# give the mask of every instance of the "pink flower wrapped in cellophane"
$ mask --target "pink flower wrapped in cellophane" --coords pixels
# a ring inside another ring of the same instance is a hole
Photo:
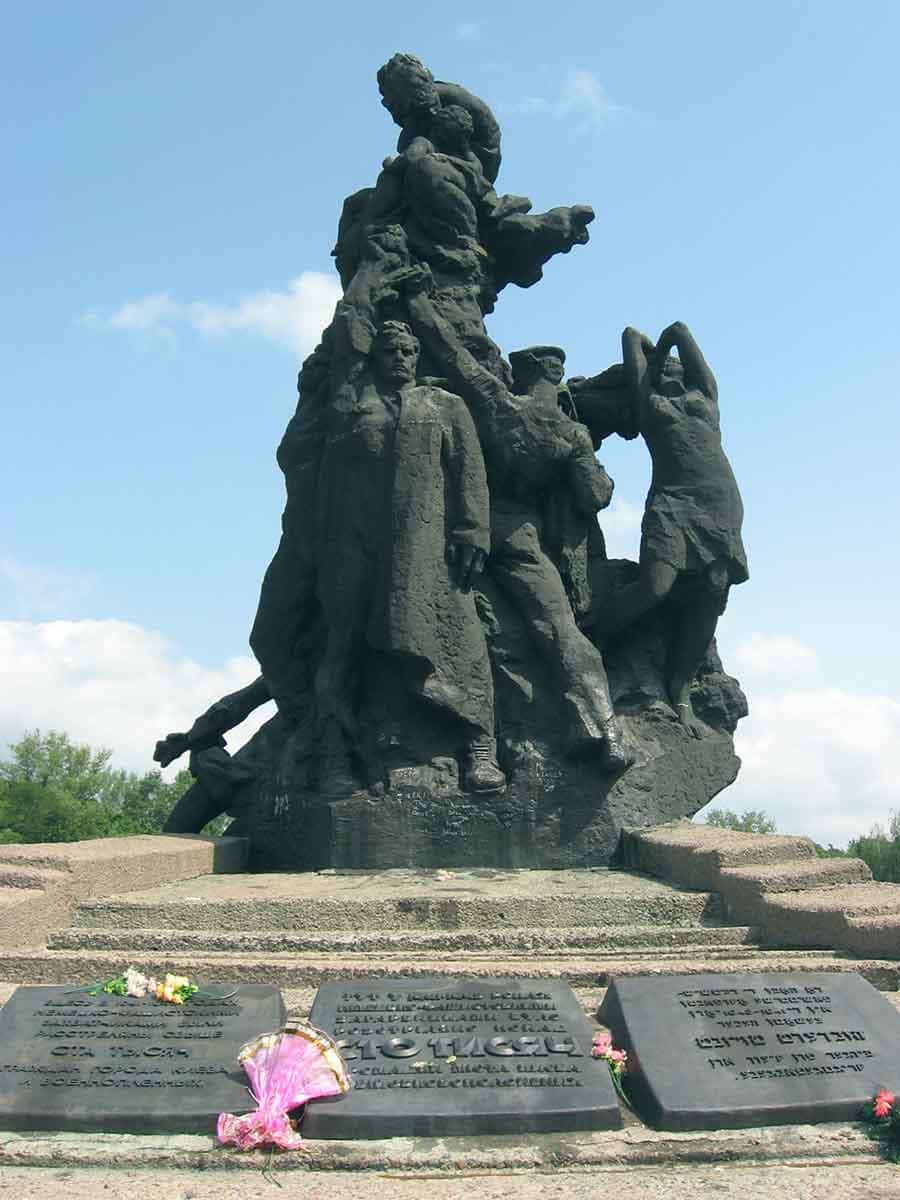
[[[218,1141],[246,1150],[268,1145],[288,1150],[300,1148],[303,1140],[288,1116],[289,1112],[314,1099],[339,1096],[351,1088],[351,1080],[334,1040],[326,1033],[305,1022],[293,1022],[276,1032],[264,1034],[243,1046],[237,1056],[250,1081],[250,1092],[258,1108],[247,1115],[220,1114],[217,1125]]]

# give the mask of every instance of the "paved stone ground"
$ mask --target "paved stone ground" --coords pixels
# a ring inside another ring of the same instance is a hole
[[[430,1178],[414,1173],[359,1174],[336,1171],[325,1176],[302,1173],[240,1175],[216,1171],[5,1169],[0,1175],[0,1199],[7,1200],[72,1200],[83,1197],[139,1200],[243,1200],[256,1197],[290,1200],[443,1200],[552,1200],[560,1197],[589,1200],[604,1194],[627,1196],[632,1200],[697,1200],[697,1196],[728,1200],[879,1200],[896,1200],[900,1195],[900,1167],[883,1164],[815,1167],[724,1167],[586,1171],[525,1174],[512,1171],[496,1174],[459,1172],[451,1178]]]

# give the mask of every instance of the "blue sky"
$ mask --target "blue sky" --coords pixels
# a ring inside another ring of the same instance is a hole
[[[656,334],[676,317],[689,322],[719,378],[725,442],[744,495],[751,582],[735,590],[719,636],[727,666],[745,682],[753,711],[738,739],[746,770],[721,804],[767,808],[783,827],[842,842],[900,807],[897,487],[900,239],[896,47],[900,42],[900,6],[882,3],[590,3],[442,8],[408,3],[314,7],[287,2],[97,3],[17,5],[5,14],[1,133],[7,181],[0,198],[4,274],[0,295],[5,469],[0,487],[0,636],[10,676],[0,701],[0,741],[38,725],[111,746],[122,764],[146,770],[153,741],[252,672],[246,641],[263,572],[277,540],[283,491],[273,452],[295,402],[295,371],[335,298],[331,250],[343,196],[373,181],[397,131],[379,105],[374,71],[397,48],[418,53],[439,77],[463,83],[492,104],[504,130],[501,190],[530,195],[537,208],[587,201],[598,210],[590,244],[554,261],[536,288],[505,290],[489,328],[505,351],[537,341],[565,345],[571,373],[593,373],[615,360],[624,324]],[[635,553],[649,461],[639,442],[605,446],[601,455],[618,486],[606,526],[615,549]]]

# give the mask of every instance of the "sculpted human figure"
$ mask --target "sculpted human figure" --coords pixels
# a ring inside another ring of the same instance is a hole
[[[190,751],[189,768],[196,782],[176,803],[163,828],[163,833],[198,833],[211,820],[225,812],[236,816],[242,790],[256,782],[261,768],[252,755],[231,756],[225,748],[224,734],[242,722],[257,708],[272,698],[266,679],[260,676],[249,685],[220,699],[195,720],[190,730],[184,733],[171,733],[156,744],[153,759],[164,768],[186,752]]]
[[[601,654],[579,628],[559,570],[547,551],[543,497],[559,489],[565,491],[586,528],[609,502],[613,485],[594,457],[589,435],[559,408],[560,351],[545,347],[519,355],[520,379],[524,394],[514,394],[467,350],[435,308],[427,292],[429,279],[425,271],[407,284],[407,300],[414,330],[437,358],[453,388],[466,400],[473,414],[485,452],[491,496],[491,550],[488,571],[522,616],[531,640],[557,682],[571,721],[570,752],[577,754],[596,748],[608,770],[622,770],[633,761],[620,740]]]
[[[457,295],[461,324],[478,328],[483,314],[492,310],[499,291],[512,281],[526,288],[541,278],[543,265],[552,257],[588,240],[587,226],[595,215],[588,205],[561,207],[532,215],[530,201],[520,196],[498,196],[492,187],[499,161],[499,131],[487,107],[456,85],[436,85],[422,64],[410,56],[396,56],[378,74],[385,102],[403,128],[396,157],[387,159],[374,188],[363,189],[345,200],[334,252],[344,288],[350,284],[363,256],[366,237],[381,224],[398,224],[405,230],[413,257],[432,266],[439,294],[443,286],[469,288],[469,295]]]
[[[721,443],[717,383],[689,329],[683,322],[676,322],[663,331],[656,345],[645,335],[629,327],[622,334],[624,374],[628,389],[628,408],[611,427],[626,438],[641,433],[651,454],[653,471],[642,524],[639,578],[613,595],[589,620],[602,634],[619,632],[671,595],[678,602],[667,670],[668,693],[682,723],[698,737],[703,729],[694,716],[690,696],[691,683],[707,651],[727,601],[730,586],[748,579],[747,561],[741,537],[743,508],[737,484]],[[678,359],[669,355],[671,348],[678,349]]]
[[[398,154],[402,154],[414,138],[429,135],[435,114],[439,108],[449,105],[459,106],[469,114],[472,122],[472,148],[482,164],[486,178],[491,184],[496,180],[501,162],[500,147],[501,135],[499,125],[487,104],[460,85],[437,81],[420,60],[413,55],[397,53],[379,70],[377,79],[382,98],[382,104],[401,128],[397,146]]]
[[[419,344],[405,324],[385,320],[375,337],[371,378],[346,391],[332,407],[316,497],[317,593],[327,627],[327,641],[315,680],[316,707],[324,745],[335,767],[336,789],[353,785],[353,747],[356,741],[361,674],[369,651],[392,654],[396,672],[403,672],[411,693],[453,718],[450,739],[461,756],[464,784],[475,793],[498,790],[507,782],[496,761],[492,678],[485,639],[470,588],[472,580],[482,570],[490,544],[488,491],[483,457],[471,416],[461,398],[433,386],[415,383]]]
[[[295,415],[291,418],[277,451],[277,461],[285,476],[287,496],[279,545],[263,579],[257,611],[249,642],[280,711],[293,725],[310,718],[312,680],[311,661],[317,634],[316,609],[317,544],[312,520],[329,408],[333,357],[330,334],[327,330],[320,344],[304,362],[298,381],[299,399]]]

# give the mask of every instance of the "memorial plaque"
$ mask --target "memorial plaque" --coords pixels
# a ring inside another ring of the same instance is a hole
[[[900,1084],[900,1013],[862,977],[851,973],[774,973],[737,975],[711,974],[612,981],[598,1017],[610,1029],[615,1045],[629,1052],[628,1091],[638,1111],[650,1123],[664,1130],[696,1130],[855,1119],[862,1104],[881,1087]]]
[[[238,1050],[248,1039],[281,1026],[285,1015],[281,993],[272,986],[219,987],[222,999],[193,998],[180,1007],[145,997],[94,996],[66,987],[19,987],[0,1013],[0,1129],[130,1132],[213,1132],[220,1111],[242,1113],[254,1109],[243,1068],[236,1063]]]
[[[353,1078],[354,1088],[341,1099],[316,1101],[308,1106],[301,1132],[308,1138],[366,1138],[559,1131],[620,1128],[621,1118],[607,1065],[591,1057],[592,1029],[575,997],[564,982],[540,979],[450,980],[423,979],[365,979],[328,983],[319,988],[310,1021],[335,1036]]]

